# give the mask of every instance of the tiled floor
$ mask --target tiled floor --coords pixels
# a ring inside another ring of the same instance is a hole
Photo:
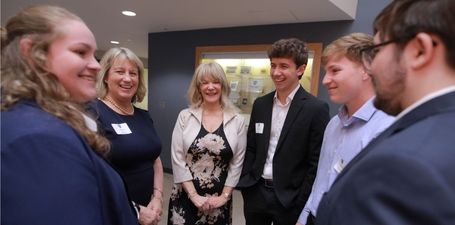
[[[167,225],[168,211],[169,198],[172,188],[173,182],[172,178],[172,174],[166,173],[164,174],[163,195],[164,193],[163,213],[160,224],[158,225]],[[239,191],[235,190],[234,189],[233,196],[233,225],[241,225],[245,224],[243,212],[243,200],[241,195]]]

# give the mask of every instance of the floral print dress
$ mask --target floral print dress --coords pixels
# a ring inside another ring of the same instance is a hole
[[[202,196],[221,196],[227,176],[230,162],[233,156],[233,153],[224,133],[223,128],[223,123],[219,128],[212,133],[208,132],[202,125],[200,131],[190,147],[186,156],[186,163],[193,177],[193,183],[198,194]],[[224,205],[207,213],[198,210],[197,208],[188,197],[181,184],[174,184],[170,198],[168,218],[168,224],[181,225],[201,225],[210,224],[223,225],[232,224],[232,198]]]

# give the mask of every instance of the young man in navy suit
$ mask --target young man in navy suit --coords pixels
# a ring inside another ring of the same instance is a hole
[[[273,44],[271,49],[268,53],[271,63],[270,75],[277,90],[255,100],[253,107],[247,137],[247,146],[241,179],[238,186],[242,191],[244,202],[244,212],[247,225],[270,225],[273,221],[273,225],[294,225],[309,196],[316,172],[322,140],[325,128],[329,120],[329,109],[326,103],[317,99],[302,88],[299,81],[304,72],[308,58],[308,49],[303,41],[294,38],[279,40]]]
[[[316,221],[317,225],[335,224],[339,225],[350,224],[455,224],[455,174],[454,170],[455,154],[455,18],[455,0],[395,0],[382,11],[374,22],[375,45],[362,50],[366,53],[373,52],[373,57],[365,57],[363,61],[373,80],[376,94],[375,106],[389,114],[397,116],[397,120],[387,129],[375,139],[346,166],[320,204]]]

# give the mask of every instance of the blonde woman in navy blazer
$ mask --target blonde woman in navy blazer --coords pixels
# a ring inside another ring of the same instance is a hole
[[[88,117],[83,104],[96,98],[95,82],[100,66],[94,56],[96,45],[94,36],[81,19],[63,8],[52,6],[34,6],[25,9],[9,20],[6,26],[7,34],[2,33],[2,43],[1,88],[2,92],[1,115],[1,225],[20,224],[54,224],[77,225],[87,224],[106,225],[137,225],[138,221],[129,200],[121,176],[102,158],[109,150],[109,142],[96,132],[96,122]]]

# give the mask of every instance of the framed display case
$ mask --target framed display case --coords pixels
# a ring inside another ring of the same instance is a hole
[[[225,71],[229,83],[231,88],[231,93],[229,97],[233,102],[237,106],[241,109],[242,113],[248,115],[251,113],[252,104],[256,98],[266,94],[274,90],[274,86],[270,76],[270,61],[267,55],[267,51],[272,45],[232,45],[230,46],[204,46],[196,47],[196,67],[202,62],[211,61],[215,61],[221,65]],[[304,73],[300,81],[302,85],[307,91],[316,96],[318,91],[319,75],[320,63],[321,59],[322,43],[308,43],[309,51],[309,56],[307,65]]]

